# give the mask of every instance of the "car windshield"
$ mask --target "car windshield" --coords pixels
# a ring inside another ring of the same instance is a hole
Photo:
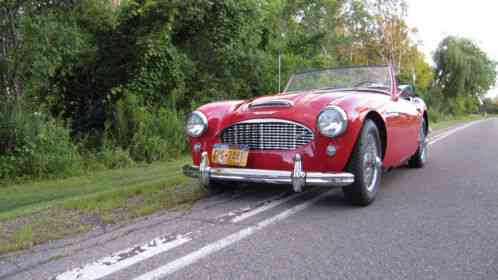
[[[358,66],[356,67],[338,68],[323,70],[309,72],[293,75],[290,79],[285,91],[286,92],[313,90],[349,89],[357,89],[362,88],[371,89],[375,89],[383,91],[390,92],[391,88],[391,76],[388,66]]]

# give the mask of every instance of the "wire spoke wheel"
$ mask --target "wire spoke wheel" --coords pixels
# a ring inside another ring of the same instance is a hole
[[[369,133],[367,143],[365,148],[365,152],[363,158],[363,162],[364,174],[363,178],[366,189],[370,192],[374,190],[379,171],[379,168],[377,163],[378,157],[378,153],[377,144],[374,135],[370,134]]]
[[[352,185],[342,188],[346,199],[350,201],[353,205],[366,206],[370,204],[374,201],[380,185],[382,173],[382,161],[381,157],[382,149],[381,142],[378,129],[375,123],[371,120],[367,119],[363,127],[347,168],[348,171],[355,175],[355,181]]]

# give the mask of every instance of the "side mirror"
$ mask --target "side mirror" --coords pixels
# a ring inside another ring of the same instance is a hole
[[[399,97],[404,98],[408,98],[415,97],[415,94],[413,86],[409,85],[400,85],[398,88]]]

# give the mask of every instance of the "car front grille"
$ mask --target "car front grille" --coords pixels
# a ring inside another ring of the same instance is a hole
[[[309,128],[297,123],[281,120],[275,120],[264,119],[260,120],[251,120],[235,124],[223,130],[221,135],[221,139],[224,144],[239,144],[248,145],[253,150],[294,150],[311,142],[314,138],[314,134]]]

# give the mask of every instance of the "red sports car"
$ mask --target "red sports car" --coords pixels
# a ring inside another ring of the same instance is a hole
[[[377,194],[383,170],[399,166],[408,162],[409,166],[417,168],[423,167],[427,159],[427,138],[429,127],[426,104],[419,98],[414,96],[412,86],[398,86],[391,66],[355,66],[302,73],[292,75],[283,93],[247,100],[216,102],[202,106],[188,116],[185,129],[189,137],[189,143],[192,153],[193,165],[184,166],[184,172],[187,176],[199,178],[202,185],[210,189],[219,188],[227,182],[248,182],[292,185],[295,192],[301,192],[305,186],[342,187],[346,198],[355,205],[368,205],[373,202]]]

